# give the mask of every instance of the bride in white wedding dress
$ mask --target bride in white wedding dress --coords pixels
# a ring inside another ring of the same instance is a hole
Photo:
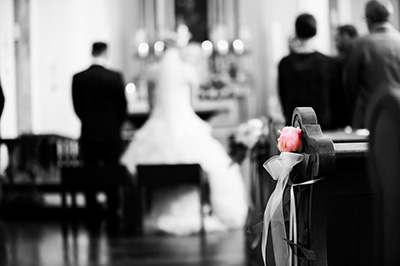
[[[135,176],[137,164],[164,164],[187,163],[199,163],[207,175],[210,191],[211,212],[205,217],[205,228],[206,232],[240,228],[244,226],[248,211],[243,180],[239,166],[233,162],[219,141],[213,138],[211,126],[197,116],[191,105],[191,87],[198,86],[198,76],[192,65],[182,61],[181,51],[177,48],[168,48],[160,64],[155,87],[153,108],[150,117],[146,122],[135,134],[133,139],[121,157],[121,163],[126,166],[130,173]],[[145,217],[145,231],[159,231],[179,235],[186,235],[198,232],[200,228],[200,208],[199,191],[194,187],[186,186],[158,193],[153,196],[151,212]]]

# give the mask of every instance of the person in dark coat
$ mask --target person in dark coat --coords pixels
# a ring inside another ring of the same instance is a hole
[[[290,50],[290,54],[281,59],[278,66],[278,89],[284,115],[286,121],[286,125],[291,125],[292,116],[293,110],[297,107],[312,107],[316,113],[319,123],[323,129],[332,129],[332,117],[330,103],[330,93],[332,81],[331,71],[332,73],[333,63],[331,58],[315,50],[312,46],[312,39],[317,35],[317,23],[314,17],[310,14],[305,13],[298,16],[295,23],[296,36],[289,45]]]
[[[331,100],[333,128],[336,129],[341,129],[351,125],[351,115],[352,110],[350,102],[350,96],[345,87],[344,76],[344,68],[348,63],[350,52],[355,41],[358,37],[358,32],[354,25],[346,24],[337,27],[335,38],[335,44],[337,52],[337,55],[334,59],[334,73],[335,75],[333,81],[334,85],[331,92]]]
[[[81,122],[80,149],[83,164],[87,166],[93,166],[114,165],[119,164],[119,158],[122,151],[121,128],[127,114],[127,102],[124,90],[123,78],[119,72],[111,70],[106,67],[107,44],[102,42],[95,42],[92,47],[93,64],[87,69],[74,75],[72,82],[72,96],[74,109]],[[112,208],[116,208],[118,197],[117,192],[113,191],[108,193],[107,197],[108,203]],[[86,194],[86,202],[88,207],[91,208],[96,205],[96,200],[94,192]]]

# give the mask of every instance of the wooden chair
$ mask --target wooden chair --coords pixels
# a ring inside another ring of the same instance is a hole
[[[379,249],[379,259],[382,265],[400,265],[400,258],[399,254],[400,248],[400,157],[400,89],[391,89],[373,99],[377,99],[370,107],[370,112],[368,115],[367,126],[370,132],[369,153],[369,173],[370,181],[378,196],[374,209],[376,214],[378,227],[375,228],[375,236],[374,243]]]
[[[61,168],[61,188],[62,206],[64,213],[68,212],[69,206],[67,203],[67,194],[71,194],[71,204],[72,210],[77,210],[76,196],[78,192],[85,192],[89,190],[97,192],[105,191],[112,186],[118,190],[120,198],[122,214],[122,221],[123,227],[126,232],[132,231],[133,227],[133,218],[134,214],[133,201],[133,186],[132,181],[125,167],[120,165],[109,165],[107,166],[65,166]]]
[[[150,198],[151,200],[151,194],[155,188],[168,187],[191,184],[198,186],[200,193],[200,198],[201,206],[200,210],[201,224],[201,233],[204,233],[204,218],[203,207],[206,202],[208,192],[207,191],[208,187],[207,185],[205,172],[204,172],[199,164],[142,164],[137,166],[137,183],[136,198],[135,234],[142,235],[144,232],[143,220],[146,209],[151,207]]]

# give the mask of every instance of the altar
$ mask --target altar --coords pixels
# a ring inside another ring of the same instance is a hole
[[[235,108],[235,104],[234,100],[230,99],[226,99],[224,100],[200,100],[193,103],[193,107],[195,112],[198,116],[204,120],[209,121],[213,117],[219,114],[223,113],[227,113],[231,111]],[[151,110],[149,103],[146,101],[129,101],[128,104],[128,120],[131,122],[135,129],[140,128],[145,122],[148,118],[150,114]]]

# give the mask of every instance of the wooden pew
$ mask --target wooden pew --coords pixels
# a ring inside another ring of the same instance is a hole
[[[75,219],[78,210],[76,196],[80,192],[92,191],[94,193],[109,191],[111,189],[116,193],[119,200],[118,206],[111,206],[120,208],[121,216],[121,222],[122,228],[125,233],[133,233],[134,211],[134,189],[131,177],[124,166],[118,165],[105,165],[103,166],[67,166],[61,167],[61,181],[60,185],[62,206],[63,213],[70,219],[63,219],[63,229],[67,230],[70,222]],[[93,210],[89,210],[86,205],[86,214],[91,221],[95,220],[99,221],[102,217],[98,213]],[[107,209],[108,218],[113,217],[111,216],[117,210]],[[67,203],[67,195],[71,195],[71,207]],[[118,229],[117,224],[113,224],[113,229]]]
[[[201,228],[199,233],[204,234],[205,232],[205,225],[204,206],[209,200],[209,187],[206,175],[200,164],[141,164],[137,165],[137,186],[135,192],[135,212],[133,233],[137,235],[145,235],[144,220],[146,212],[151,209],[152,194],[158,189],[163,188],[171,188],[184,185],[192,185],[197,187],[199,191],[200,201],[201,206],[200,210]]]
[[[320,178],[325,178],[314,184],[307,186],[295,187],[298,239],[303,247],[311,251],[316,256],[311,261],[300,254],[297,258],[298,265],[379,265],[377,248],[374,242],[374,231],[375,225],[374,214],[372,206],[376,200],[376,195],[368,177],[367,166],[368,144],[366,139],[361,138],[352,142],[344,138],[332,139],[325,136],[317,122],[317,118],[312,108],[296,108],[293,114],[292,126],[302,128],[302,140],[303,146],[301,151],[305,157],[303,161],[295,167],[290,175],[290,180],[295,184]],[[288,186],[285,193],[290,191]],[[296,247],[296,252],[301,252]]]
[[[371,105],[369,109],[370,113],[368,114],[367,125],[370,132],[370,146],[368,160],[368,165],[370,181],[373,186],[378,197],[373,207],[377,215],[374,243],[378,249],[377,252],[378,258],[382,265],[400,265],[400,212],[399,208],[400,202],[400,140],[399,136],[400,128],[400,91],[397,89],[390,89],[374,97],[375,101]]]

